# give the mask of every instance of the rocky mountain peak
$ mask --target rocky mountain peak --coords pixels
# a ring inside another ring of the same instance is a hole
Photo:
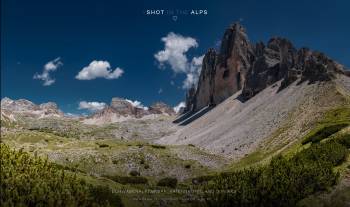
[[[1,99],[1,104],[10,103],[8,102],[13,102],[13,100],[7,97],[5,97]]]
[[[213,99],[214,103],[219,103],[221,102],[234,93],[242,88],[244,84],[247,71],[251,67],[251,63],[254,58],[254,53],[253,48],[249,41],[248,37],[245,32],[246,31],[240,23],[235,23],[228,29],[226,31],[222,39],[220,52],[218,55],[218,60],[215,66],[215,71],[213,95]]]
[[[106,106],[105,108],[97,112],[86,118],[91,119],[98,119],[104,123],[116,121],[120,120],[124,120],[126,118],[141,118],[147,115],[156,114],[160,114],[173,115],[175,114],[174,109],[162,102],[158,102],[149,107],[144,107],[138,103],[135,103],[127,99],[116,97],[112,98],[110,106]]]
[[[28,100],[24,99],[13,100],[8,98],[3,98],[1,101],[1,107],[2,111],[3,109],[11,112],[12,113],[19,113],[24,114],[28,116],[39,117],[52,116],[50,115],[57,116],[63,116],[64,114],[58,108],[57,104],[53,102],[44,103],[39,105],[37,105],[32,102]]]
[[[149,110],[148,110],[150,114],[163,114],[174,115],[176,114],[173,108],[162,102],[157,102],[155,103],[149,107]]]
[[[35,111],[33,110],[38,110],[41,108],[37,105],[36,105],[32,102],[25,99],[12,100],[8,98],[3,98],[1,101],[1,108],[4,108],[13,111],[25,111],[30,110]]]
[[[228,28],[226,30],[222,39],[220,50],[220,55],[223,60],[227,59],[228,57],[232,55],[232,52],[234,52],[234,48],[238,50],[239,49],[247,48],[249,44],[248,35],[247,37],[246,31],[243,26],[238,23],[234,23]]]
[[[123,115],[131,115],[135,114],[135,107],[129,102],[125,99],[116,97],[114,98],[112,98],[110,106],[112,108],[117,112]]]
[[[198,111],[206,106],[218,104],[240,90],[242,90],[241,97],[244,99],[249,99],[270,85],[282,79],[281,89],[287,86],[291,83],[297,80],[314,82],[319,81],[328,81],[334,78],[336,74],[349,74],[343,66],[331,59],[321,52],[313,51],[307,48],[296,49],[288,39],[280,37],[274,37],[269,40],[266,45],[262,41],[254,45],[250,43],[244,27],[238,23],[235,23],[226,30],[223,36],[219,53],[212,49],[208,50],[203,60],[202,68],[197,87],[194,87],[189,90],[186,97],[186,111]]]
[[[196,88],[194,93],[192,88],[187,95],[186,103],[191,105],[186,106],[186,111],[192,110],[197,111],[208,105],[213,105],[221,102],[242,88],[244,84],[248,70],[251,66],[251,64],[254,59],[254,48],[250,43],[244,27],[238,23],[234,23],[225,32],[222,39],[219,54],[213,49],[209,49],[203,60],[202,69],[197,87]]]
[[[58,105],[56,103],[52,102],[48,102],[46,103],[40,104],[39,107],[43,110],[44,110],[46,114],[56,114],[63,115],[63,112],[59,110]]]

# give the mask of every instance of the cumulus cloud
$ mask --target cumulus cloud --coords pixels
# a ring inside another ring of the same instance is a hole
[[[75,78],[79,80],[92,80],[97,78],[114,79],[121,77],[124,72],[121,68],[117,67],[116,69],[112,70],[111,69],[110,63],[107,61],[101,61],[93,60],[89,65],[85,67],[77,74]]]
[[[186,107],[186,106],[185,102],[180,102],[179,104],[174,107],[173,108],[176,113],[179,113],[180,109]]]
[[[106,104],[102,102],[93,102],[81,101],[79,104],[79,105],[78,109],[82,110],[83,109],[88,110],[92,112],[104,109],[106,106]]]
[[[196,85],[194,84],[196,84],[198,80],[198,76],[195,75],[197,74],[188,73],[187,75],[186,73],[186,78],[183,82],[183,84],[182,88],[184,89],[188,89],[194,86]]]
[[[141,102],[136,100],[134,101],[127,99],[125,99],[126,101],[132,104],[132,106],[136,107],[137,108],[141,108],[145,110],[148,110],[148,107],[144,106]]]
[[[200,73],[202,62],[204,55],[197,57],[193,57],[190,62],[186,54],[191,48],[197,48],[198,46],[197,40],[191,37],[185,37],[181,35],[170,32],[166,37],[160,38],[164,43],[164,50],[157,52],[154,56],[157,61],[158,61],[160,68],[164,68],[167,63],[175,73],[182,73],[186,74],[186,79],[183,83],[183,88],[187,89],[193,85],[191,84],[196,84],[196,82]]]
[[[42,80],[44,86],[48,86],[52,85],[55,81],[55,79],[54,79],[50,76],[50,72],[56,71],[59,67],[63,65],[63,64],[60,59],[60,57],[59,57],[55,59],[50,61],[44,65],[44,68],[42,73],[40,74],[36,73],[33,77],[33,79],[35,79]]]
[[[197,40],[191,37],[185,37],[179,34],[176,34],[172,32],[171,32],[165,37],[161,38],[165,45],[165,48],[154,55],[154,56],[159,63],[161,67],[166,63],[170,65],[173,70],[177,73],[182,72],[186,72],[188,67],[188,62],[187,57],[185,53],[191,48],[195,48],[199,46],[198,45]]]
[[[193,58],[190,64],[190,69],[188,73],[186,74],[186,78],[183,82],[183,84],[182,88],[184,89],[188,89],[194,86],[196,86],[199,78],[202,67],[202,63],[204,56],[203,54],[202,56],[196,57]]]

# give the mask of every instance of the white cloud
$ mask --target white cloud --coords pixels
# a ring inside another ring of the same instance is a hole
[[[161,87],[158,91],[158,94],[160,94],[164,91],[163,90]]]
[[[183,82],[183,84],[182,88],[184,89],[188,89],[194,87],[198,80],[198,77],[195,75],[191,73],[187,74],[186,73],[186,78]]]
[[[171,32],[165,37],[161,38],[165,45],[165,48],[154,55],[154,56],[159,63],[161,67],[163,67],[165,63],[169,64],[174,72],[177,73],[182,73],[180,72],[186,73],[188,69],[188,62],[187,57],[185,53],[191,48],[195,48],[199,46],[198,45],[197,40],[191,37],[185,37],[179,34],[176,34],[172,32]]]
[[[98,78],[112,79],[116,79],[120,77],[124,72],[121,68],[117,67],[114,71],[112,70],[111,69],[110,63],[107,61],[101,61],[93,60],[88,66],[83,68],[76,76],[75,78],[79,80],[90,80]]]
[[[145,110],[148,110],[148,107],[144,106],[141,102],[136,100],[134,101],[127,99],[125,99],[126,101],[132,104],[132,106],[136,107],[137,108],[141,108]]]
[[[192,67],[197,67],[202,65],[202,60],[203,62],[204,55],[197,57],[195,57],[193,58],[191,64]]]
[[[179,104],[174,107],[173,108],[176,113],[179,113],[180,109],[186,107],[186,106],[185,102],[180,102]]]
[[[36,73],[33,77],[33,79],[38,79],[44,81],[43,84],[44,86],[48,86],[52,85],[55,81],[55,79],[51,78],[50,73],[51,72],[56,71],[59,67],[63,65],[64,64],[60,61],[60,57],[59,57],[55,59],[50,61],[44,65],[44,68],[42,73],[40,74]]]
[[[106,105],[105,103],[101,102],[93,102],[81,101],[79,104],[78,110],[79,109],[84,109],[88,110],[92,112],[104,109]]]
[[[74,118],[80,117],[80,115],[79,114],[71,113],[67,112],[69,113],[65,113],[66,116]]]
[[[202,56],[196,57],[193,58],[190,64],[190,69],[188,73],[186,74],[186,78],[183,82],[183,84],[182,88],[184,89],[188,89],[192,87],[193,85],[196,86],[198,81],[199,77],[202,67],[202,63],[204,56],[203,54]]]
[[[189,37],[185,37],[181,35],[170,32],[167,36],[160,39],[165,43],[164,50],[157,52],[154,56],[158,62],[161,69],[166,64],[170,65],[170,68],[176,73],[186,73],[186,79],[183,83],[183,88],[187,89],[193,85],[191,84],[196,84],[200,73],[202,62],[204,55],[197,57],[193,57],[191,62],[189,61],[186,54],[190,48],[195,48],[199,46],[195,38]]]

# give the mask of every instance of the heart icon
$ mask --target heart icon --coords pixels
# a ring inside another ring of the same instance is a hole
[[[178,16],[177,18],[177,16],[173,16],[172,19],[175,21],[177,21]]]

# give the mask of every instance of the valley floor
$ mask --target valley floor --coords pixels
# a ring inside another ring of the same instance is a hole
[[[188,206],[194,203],[204,205],[205,201],[195,201],[200,197],[190,192],[194,190],[202,190],[214,178],[222,174],[268,165],[271,159],[279,154],[289,158],[297,153],[321,142],[350,134],[350,86],[349,78],[339,78],[336,84],[319,83],[310,85],[306,83],[292,85],[280,92],[276,86],[269,87],[248,101],[243,103],[236,99],[237,94],[228,99],[200,118],[185,126],[178,126],[172,123],[175,117],[161,115],[151,119],[143,120],[132,119],[121,122],[97,125],[88,125],[77,119],[44,118],[36,119],[19,115],[14,119],[1,119],[1,142],[16,150],[28,152],[33,156],[45,158],[67,172],[75,174],[94,186],[106,186],[120,196],[125,206]],[[350,156],[344,162],[333,170],[340,173],[341,177],[339,184],[325,191],[323,190],[300,201],[299,206],[331,206],[336,200],[338,206],[346,206],[350,200]],[[183,193],[175,190],[188,190]],[[336,128],[337,131],[327,132]],[[124,193],[129,190],[133,192]]]

